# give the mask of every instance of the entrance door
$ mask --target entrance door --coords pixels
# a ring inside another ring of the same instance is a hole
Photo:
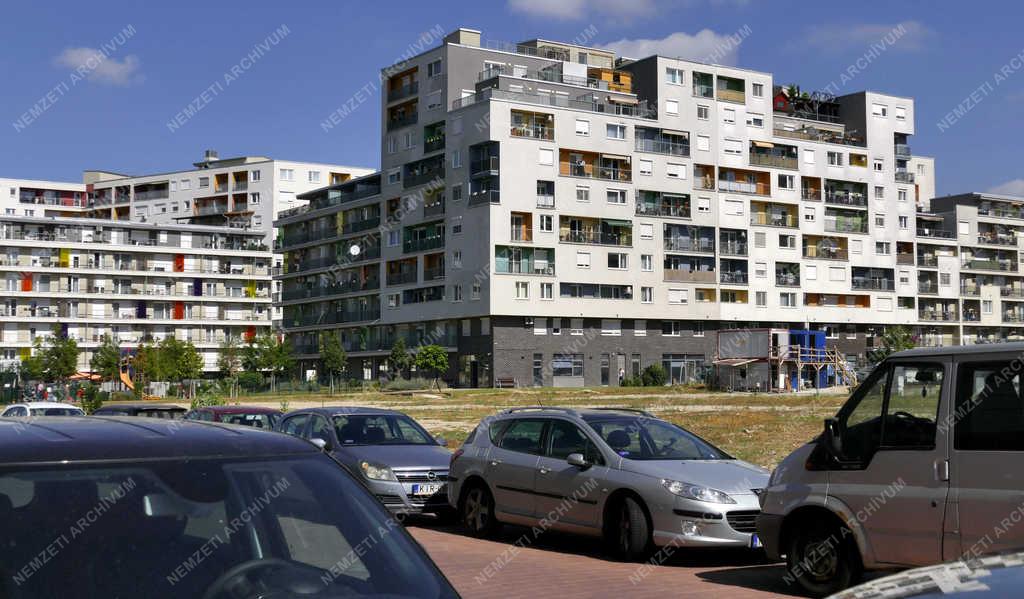
[[[875,371],[842,409],[838,417],[845,457],[852,469],[837,469],[828,473],[828,494],[848,507],[867,534],[867,542],[877,561],[888,564],[919,565],[936,563],[942,560],[943,526],[949,477],[943,475],[947,456],[947,430],[937,426],[942,397],[951,397],[950,357],[894,361]]]
[[[962,363],[958,367],[956,403],[950,419],[954,422],[954,438],[951,468],[954,502],[958,510],[958,526],[948,528],[960,530],[960,554],[971,555],[1001,551],[1024,546],[1024,470],[1021,465],[1024,454],[1024,365],[1018,358]]]

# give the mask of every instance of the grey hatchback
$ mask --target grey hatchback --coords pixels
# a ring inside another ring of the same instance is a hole
[[[449,500],[474,536],[490,535],[502,521],[604,537],[613,553],[624,559],[637,559],[652,546],[760,547],[754,528],[759,508],[757,496],[767,483],[768,471],[734,458],[686,430],[642,411],[617,409],[561,409],[538,407],[510,409],[481,422],[451,458]]]
[[[449,513],[446,494],[450,451],[444,447],[444,441],[433,437],[409,416],[397,411],[362,407],[328,407],[300,410],[288,413],[278,423],[277,430],[305,438],[322,447],[365,484],[391,512],[408,514],[427,513],[445,515]]]

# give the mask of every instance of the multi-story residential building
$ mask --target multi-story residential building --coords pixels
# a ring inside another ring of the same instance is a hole
[[[0,178],[0,206],[4,216],[51,217],[79,217],[87,214],[88,196],[86,184],[46,181]]]
[[[382,71],[382,172],[305,194],[311,205],[282,216],[284,325],[303,360],[313,368],[323,334],[338,334],[364,377],[376,378],[394,339],[445,345],[453,355],[449,379],[466,386],[506,383],[549,385],[613,384],[653,363],[663,364],[675,381],[700,378],[715,357],[716,330],[745,327],[826,329],[829,344],[852,356],[864,354],[886,325],[911,325],[925,344],[954,343],[961,336],[957,298],[920,292],[931,271],[918,265],[918,255],[942,255],[944,242],[921,233],[934,187],[934,160],[913,154],[914,100],[870,91],[835,96],[791,94],[768,73],[663,57],[621,58],[606,50],[540,40],[513,45],[482,43],[479,31],[459,29],[437,47]]]
[[[56,327],[61,335],[76,339],[80,348],[79,368],[86,371],[95,349],[107,335],[117,339],[123,349],[134,349],[142,342],[158,342],[169,335],[192,342],[203,355],[205,371],[217,371],[217,351],[227,336],[243,340],[271,329],[271,263],[274,255],[263,244],[263,231],[192,225],[171,225],[66,217],[6,215],[0,217],[0,274],[6,282],[0,289],[0,352],[5,363],[12,363],[29,354],[35,338],[49,336]]]

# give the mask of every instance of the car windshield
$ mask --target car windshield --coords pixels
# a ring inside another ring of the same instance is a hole
[[[383,415],[336,415],[333,419],[339,441],[343,445],[432,445],[436,442],[412,419],[403,415],[381,414]]]
[[[734,458],[695,435],[673,424],[647,416],[612,416],[599,415],[584,418],[591,428],[620,456],[635,460],[725,460]]]
[[[25,598],[146,597],[150,599],[189,597],[223,598],[316,596],[321,597],[453,598],[456,594],[402,527],[369,494],[325,454],[276,458],[159,460],[117,464],[0,468],[0,521],[4,522],[4,541],[0,546],[0,596]]]
[[[266,429],[272,430],[276,424],[278,418],[276,414],[270,413],[226,413],[221,415],[221,422],[229,424],[234,424]]]
[[[62,408],[32,408],[30,412],[32,416],[73,416],[82,415],[83,413],[80,409],[71,407],[67,408],[60,407]]]

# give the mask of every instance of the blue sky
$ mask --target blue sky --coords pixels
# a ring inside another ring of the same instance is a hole
[[[591,38],[590,44],[703,59],[741,31],[742,41],[718,61],[775,73],[777,83],[798,82],[805,91],[842,83],[841,93],[870,89],[916,98],[918,132],[912,139],[913,152],[936,157],[939,194],[993,189],[1024,194],[1024,175],[1017,166],[1019,141],[1024,135],[1024,41],[1018,31],[1024,8],[1013,2],[981,2],[968,11],[962,2],[802,2],[747,0],[494,0],[490,2],[319,2],[119,2],[87,3],[56,0],[44,10],[30,3],[10,3],[5,9],[5,40],[0,55],[5,84],[0,100],[0,176],[78,181],[85,167],[137,174],[185,168],[210,147],[224,156],[255,154],[290,159],[376,166],[379,159],[379,96],[375,83],[380,67],[394,62],[427,31],[465,26],[482,30],[486,39],[517,41],[538,37],[560,40]],[[326,132],[320,124],[344,102],[368,94],[357,110]],[[176,116],[206,90],[201,110],[174,127]],[[867,62],[863,58],[896,28],[902,33]],[[942,128],[939,123],[959,106],[960,114]],[[849,82],[840,80],[861,59]],[[254,61],[242,61],[262,42]],[[107,58],[95,58],[106,45]]]

